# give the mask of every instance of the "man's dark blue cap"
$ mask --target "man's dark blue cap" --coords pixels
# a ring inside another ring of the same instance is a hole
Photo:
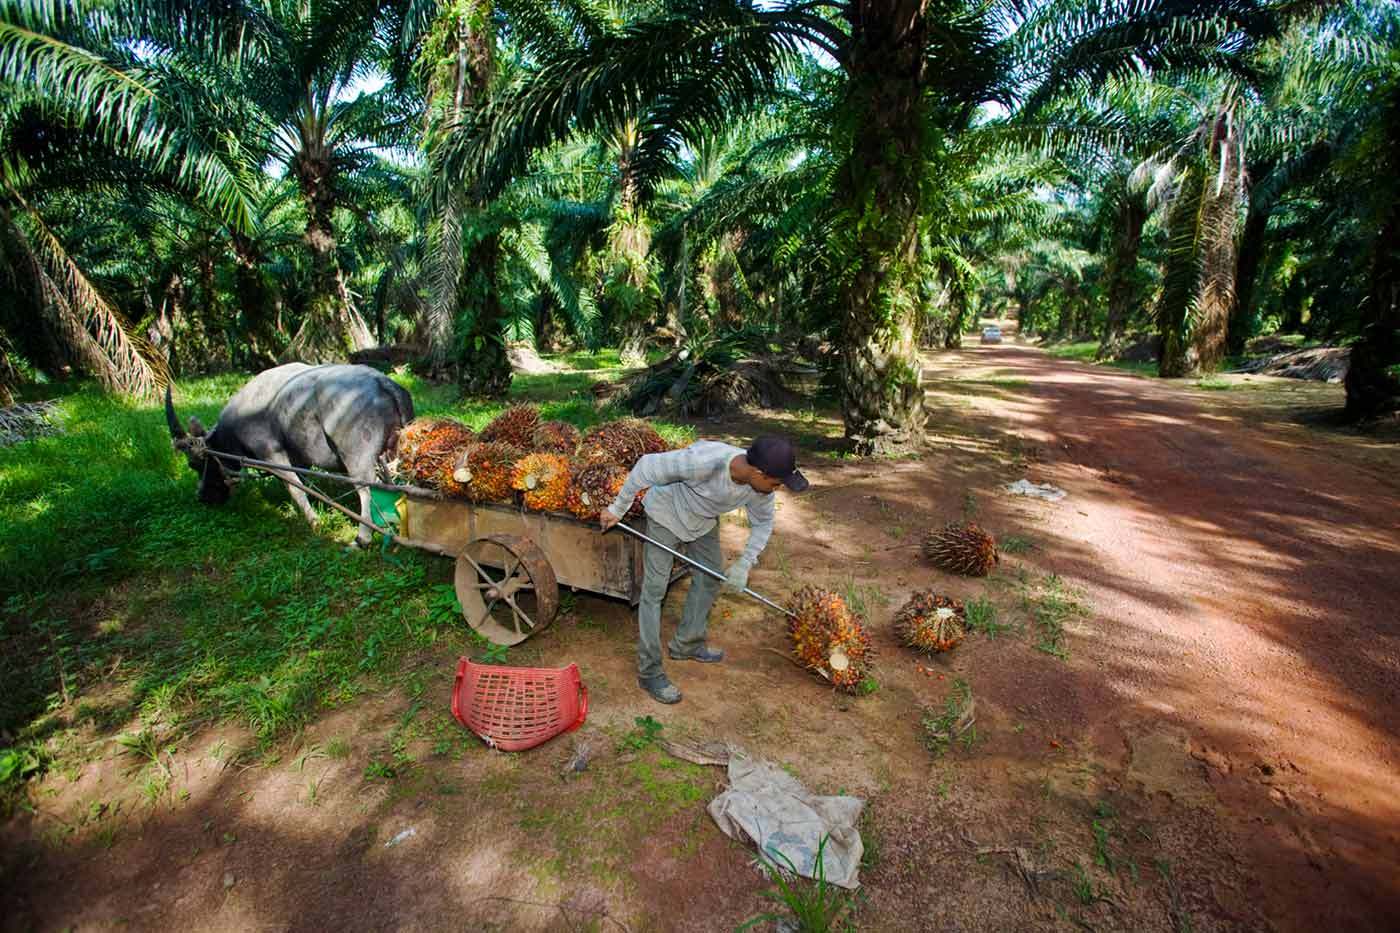
[[[764,436],[756,438],[746,453],[748,463],[770,477],[781,480],[784,485],[793,492],[802,492],[810,486],[809,482],[796,468],[796,451],[794,446],[787,438],[776,436]]]

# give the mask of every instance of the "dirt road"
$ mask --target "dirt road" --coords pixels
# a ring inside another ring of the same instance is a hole
[[[1258,894],[1261,914],[1283,929],[1383,929],[1400,915],[1400,580],[1400,455],[1355,435],[1317,432],[1277,418],[1278,410],[1252,403],[1256,387],[1292,391],[1286,380],[1255,380],[1225,391],[1205,391],[1055,359],[1033,350],[1004,345],[939,357],[931,376],[975,381],[1010,387],[979,403],[980,417],[1039,453],[1026,475],[1064,488],[1070,496],[1056,507],[1041,509],[1041,565],[1085,586],[1093,611],[1092,631],[1076,641],[1071,668],[1091,706],[1058,716],[1078,719],[1086,750],[1122,770],[1123,788],[1174,794],[1210,812]],[[1196,773],[1209,787],[1190,787]]]

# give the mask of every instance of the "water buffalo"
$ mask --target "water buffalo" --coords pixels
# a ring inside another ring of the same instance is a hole
[[[378,457],[387,451],[392,456],[400,430],[414,418],[410,393],[378,371],[362,365],[288,363],[258,374],[228,401],[213,428],[208,431],[192,416],[187,431],[181,428],[168,388],[165,401],[167,421],[175,449],[185,454],[190,467],[201,475],[197,494],[202,502],[218,505],[228,501],[231,486],[241,475],[239,466],[206,453],[216,451],[291,466],[339,471],[357,479],[374,480]],[[290,496],[313,526],[318,520],[304,492],[288,484]],[[369,519],[370,494],[367,487],[359,487],[360,515]],[[363,546],[371,541],[371,531],[362,525],[355,542]],[[271,471],[285,482],[296,474]]]

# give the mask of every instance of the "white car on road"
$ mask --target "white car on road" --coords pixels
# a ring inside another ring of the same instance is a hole
[[[981,335],[981,342],[984,344],[1000,344],[1002,341],[1002,335],[999,327],[995,325],[988,325],[983,328]]]

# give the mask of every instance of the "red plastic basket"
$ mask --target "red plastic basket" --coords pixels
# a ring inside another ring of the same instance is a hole
[[[452,711],[455,718],[493,747],[507,751],[519,751],[534,747],[583,724],[587,713],[587,694],[576,663],[560,669],[523,668],[476,664],[463,657],[459,662],[452,698]]]

